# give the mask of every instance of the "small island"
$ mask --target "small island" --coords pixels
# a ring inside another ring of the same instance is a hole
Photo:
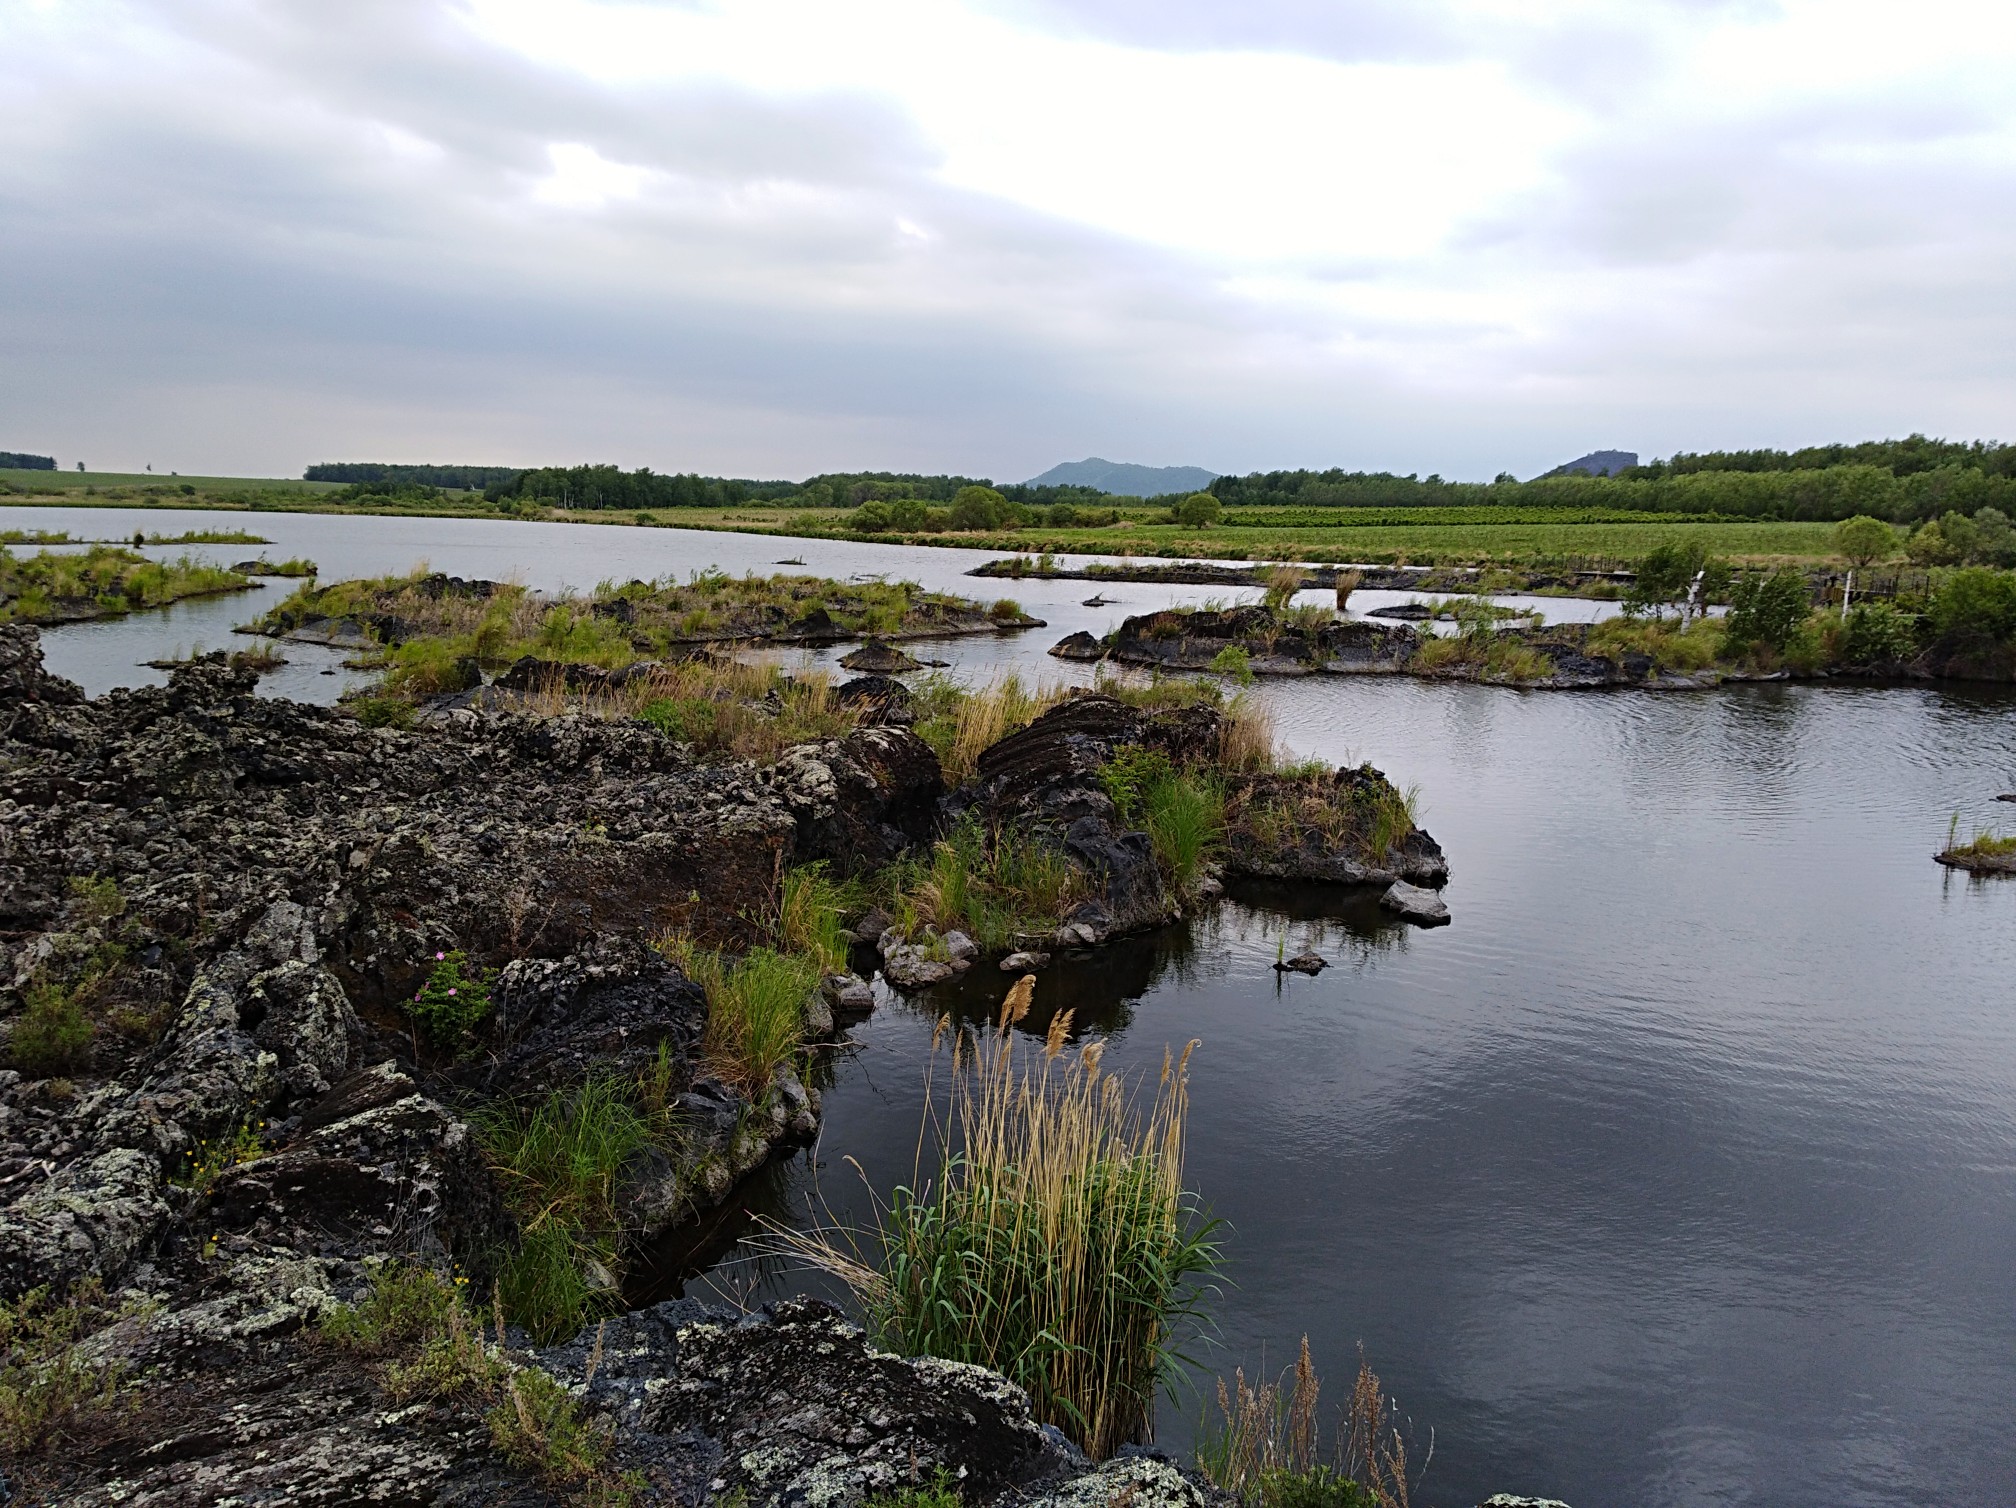
[[[152,561],[131,548],[99,545],[80,551],[42,551],[20,559],[0,548],[0,620],[49,625],[114,617],[191,598],[249,589],[256,584],[240,571],[204,564],[185,557],[170,562]]]

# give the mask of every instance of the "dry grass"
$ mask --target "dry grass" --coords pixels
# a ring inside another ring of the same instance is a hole
[[[1226,710],[1220,736],[1220,755],[1223,769],[1241,772],[1259,772],[1273,769],[1279,761],[1280,754],[1271,714],[1265,708],[1244,695],[1236,698]]]
[[[1208,1226],[1195,1230],[1182,1180],[1189,1049],[1166,1060],[1151,1101],[1144,1108],[1122,1082],[1102,1072],[1097,1042],[1067,1054],[1068,1012],[1054,1020],[1038,1063],[1018,1060],[1016,1024],[1030,1009],[1035,980],[1027,976],[1008,992],[996,1033],[954,1039],[952,1093],[935,1169],[917,1168],[910,1187],[898,1190],[883,1218],[878,1260],[864,1258],[854,1237],[824,1232],[779,1235],[784,1249],[843,1279],[863,1302],[883,1341],[905,1354],[938,1356],[999,1369],[1029,1392],[1037,1419],[1054,1424],[1096,1457],[1149,1434],[1155,1392],[1173,1359],[1178,1329],[1195,1312],[1198,1283],[1217,1269],[1218,1253]]]
[[[1309,572],[1301,565],[1283,564],[1274,566],[1264,573],[1263,604],[1277,612],[1287,609],[1296,594],[1307,583]]]
[[[1240,1368],[1229,1387],[1222,1377],[1216,1386],[1220,1425],[1199,1444],[1197,1466],[1209,1482],[1255,1508],[1287,1508],[1288,1504],[1323,1503],[1380,1508],[1410,1508],[1408,1451],[1396,1407],[1363,1357],[1327,1461],[1321,1448],[1320,1379],[1314,1370],[1306,1335],[1288,1379],[1250,1384]]]
[[[999,740],[1025,726],[1069,695],[1069,688],[1057,683],[1026,684],[1013,673],[973,690],[961,690],[944,682],[934,689],[936,706],[916,724],[916,732],[934,747],[940,758],[948,785],[955,786],[972,777],[981,754]]]
[[[1335,584],[1335,609],[1340,615],[1346,612],[1350,597],[1362,581],[1362,573],[1355,570],[1345,570],[1338,573]]]

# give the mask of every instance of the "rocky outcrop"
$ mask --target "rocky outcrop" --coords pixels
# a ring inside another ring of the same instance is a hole
[[[905,726],[859,727],[844,739],[803,745],[787,750],[765,777],[768,787],[795,821],[793,857],[800,862],[826,861],[838,875],[848,875],[887,864],[912,846],[929,841],[936,834],[945,787],[937,754]]]
[[[538,1368],[571,1392],[589,1425],[608,1441],[605,1477],[625,1479],[637,1508],[705,1503],[736,1495],[752,1503],[858,1508],[867,1500],[950,1473],[968,1504],[1055,1508],[1204,1508],[1218,1499],[1163,1457],[1139,1450],[1094,1467],[1054,1430],[1034,1423],[1027,1394],[993,1373],[953,1363],[890,1356],[824,1304],[798,1301],[739,1317],[682,1299],[613,1318],[563,1345],[532,1351],[515,1332],[500,1359],[513,1368]],[[318,1320],[362,1287],[363,1268],[337,1259],[219,1255],[212,1291],[117,1322],[88,1342],[93,1355],[137,1378],[132,1405],[96,1419],[89,1448],[33,1465],[14,1482],[30,1499],[105,1508],[206,1508],[215,1503],[311,1502],[326,1508],[551,1504],[569,1499],[565,1485],[540,1481],[496,1453],[484,1415],[494,1395],[391,1397],[383,1364],[314,1340]]]
[[[885,676],[913,672],[924,667],[921,663],[906,653],[881,640],[871,639],[841,658],[840,665],[851,671]]]

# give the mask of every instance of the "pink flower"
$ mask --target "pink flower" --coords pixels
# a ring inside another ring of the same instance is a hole
[[[435,957],[437,961],[445,961],[445,952],[436,951]]]
[[[452,987],[447,990],[447,995],[453,996],[457,994],[457,990]]]

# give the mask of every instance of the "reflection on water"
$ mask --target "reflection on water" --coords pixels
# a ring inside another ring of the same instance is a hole
[[[1202,1352],[1207,1369],[1288,1356],[1304,1332],[1333,1380],[1347,1377],[1359,1341],[1437,1449],[1418,1501],[1454,1506],[1506,1489],[1594,1505],[2006,1504],[2016,1499],[2016,1306],[2009,1301],[2016,1218],[2016,884],[1964,879],[1929,862],[1948,825],[2009,821],[1992,796],[2016,789],[2016,702],[2007,690],[1776,684],[1709,693],[1535,693],[1384,678],[1307,679],[1253,689],[1295,753],[1369,760],[1424,794],[1425,820],[1450,855],[1452,927],[1409,932],[1352,893],[1245,887],[1195,920],[1044,971],[1030,1030],[1064,1007],[1120,1073],[1159,1072],[1165,1051],[1196,1037],[1189,1181],[1229,1227],[1230,1271]],[[759,1219],[872,1222],[872,1194],[914,1176],[932,1039],[940,1018],[990,1020],[1006,977],[981,972],[915,1000],[890,993],[821,1068],[827,1113],[819,1145],[754,1179],[719,1220],[639,1277],[640,1290],[694,1289],[745,1301],[820,1284],[735,1245]],[[403,569],[424,553],[441,569],[554,584],[695,568],[765,569],[796,542],[655,531],[259,515],[275,546],[351,573]],[[1101,585],[1116,607],[1086,610],[1087,582],[1005,584],[1052,629],[949,647],[963,674],[1082,675],[1043,656],[1061,633],[1206,592]],[[819,570],[896,569],[954,591],[974,553],[839,544],[820,546]],[[1198,1417],[1194,1392],[1162,1411],[1163,1441],[1182,1447]],[[1277,976],[1274,960],[1311,946],[1335,965],[1315,978]],[[84,634],[49,636],[56,663]]]

